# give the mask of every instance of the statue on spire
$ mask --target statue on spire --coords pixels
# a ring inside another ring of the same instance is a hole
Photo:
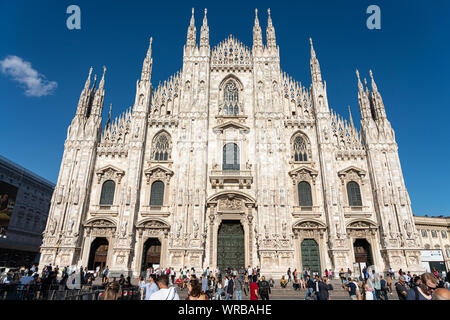
[[[270,48],[276,48],[276,41],[275,30],[273,26],[271,17],[270,12],[270,7],[268,10],[268,26],[266,31],[267,41],[267,47]]]
[[[255,20],[253,30],[253,50],[257,49],[255,48],[261,49],[263,48],[262,35],[261,26],[260,28],[258,17],[258,9],[255,9]]]
[[[207,10],[205,7],[204,13],[203,24],[201,28],[200,41],[200,45],[201,49],[203,47],[208,48],[209,46],[209,29],[207,21]]]
[[[187,38],[186,47],[190,48],[194,48],[196,45],[196,31],[194,13],[194,8],[192,8],[192,14],[189,27],[188,26]]]

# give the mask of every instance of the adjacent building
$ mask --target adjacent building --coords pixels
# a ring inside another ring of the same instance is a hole
[[[150,265],[167,267],[222,268],[260,265],[263,273],[276,276],[286,272],[287,268],[310,268],[315,272],[374,266],[377,270],[402,269],[417,272],[423,271],[420,238],[416,228],[398,154],[398,147],[381,94],[371,71],[369,88],[366,80],[361,80],[358,71],[355,84],[361,118],[360,131],[356,128],[350,113],[348,121],[331,109],[327,96],[327,85],[322,76],[319,61],[311,39],[310,56],[311,82],[307,88],[282,70],[275,30],[269,10],[265,44],[256,11],[253,30],[253,43],[251,49],[231,35],[211,48],[206,9],[198,40],[193,11],[182,56],[183,68],[154,89],[151,80],[153,62],[151,41],[136,88],[133,106],[113,121],[109,117],[103,127],[102,116],[105,93],[105,68],[100,82],[91,83],[92,67],[81,94],[73,120],[69,127],[60,170],[41,249],[41,267],[47,264],[84,266],[91,270],[108,265],[112,273],[128,273],[136,276]]]
[[[433,271],[434,268],[439,272],[450,270],[450,217],[442,217],[414,216],[415,224],[419,234],[419,240],[421,249],[421,262],[424,268],[428,271]]]
[[[50,206],[50,202],[54,188],[54,184],[26,169],[1,156],[0,157],[0,258],[0,267],[11,267],[30,266],[34,263],[38,264],[42,239],[42,233],[45,228]]]

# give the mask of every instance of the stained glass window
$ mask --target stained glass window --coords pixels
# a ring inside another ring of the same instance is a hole
[[[100,205],[113,205],[115,189],[115,182],[111,180],[109,180],[103,183],[100,200]]]
[[[304,181],[303,181],[298,184],[298,192],[299,206],[312,206],[312,200],[311,187],[309,183]]]
[[[153,206],[162,206],[164,202],[164,183],[161,181],[156,181],[152,184],[151,188],[150,205]]]

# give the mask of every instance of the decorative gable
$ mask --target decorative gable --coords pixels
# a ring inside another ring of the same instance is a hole
[[[115,167],[111,165],[108,165],[96,171],[96,174],[98,179],[98,183],[99,183],[103,180],[112,180],[117,181],[118,184],[120,184],[121,180],[125,173],[126,172],[122,170]]]
[[[169,182],[170,178],[174,175],[173,171],[161,165],[156,165],[154,166],[149,168],[145,170],[144,169],[144,173],[147,178],[147,184],[150,184],[151,179],[160,179],[166,182]]]

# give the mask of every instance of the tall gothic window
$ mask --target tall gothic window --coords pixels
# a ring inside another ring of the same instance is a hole
[[[164,132],[162,132],[155,137],[153,145],[154,153],[153,159],[156,161],[168,161],[170,157],[170,138],[168,134]]]
[[[427,237],[427,231],[423,229],[421,231],[422,237]]]
[[[115,182],[111,180],[107,180],[109,181],[104,182],[102,186],[100,201],[100,205],[113,205],[115,189]]]
[[[239,114],[239,110],[238,101],[239,103],[238,94],[238,89],[235,82],[231,80],[230,80],[225,84],[224,91],[224,107],[223,109],[224,115],[236,116]]]
[[[299,206],[312,206],[312,200],[311,187],[309,183],[304,181],[303,181],[298,184],[298,192]]]
[[[307,148],[307,146],[305,140],[302,136],[298,135],[297,135],[294,140],[293,146],[294,160],[295,162],[308,161]]]
[[[151,188],[150,203],[151,206],[162,206],[164,202],[164,183],[161,181],[156,181],[152,184]]]
[[[233,143],[227,143],[223,148],[223,170],[240,170],[239,155],[239,148],[237,144]]]
[[[349,206],[362,206],[362,202],[359,184],[353,181],[350,181],[347,185],[347,191]]]

